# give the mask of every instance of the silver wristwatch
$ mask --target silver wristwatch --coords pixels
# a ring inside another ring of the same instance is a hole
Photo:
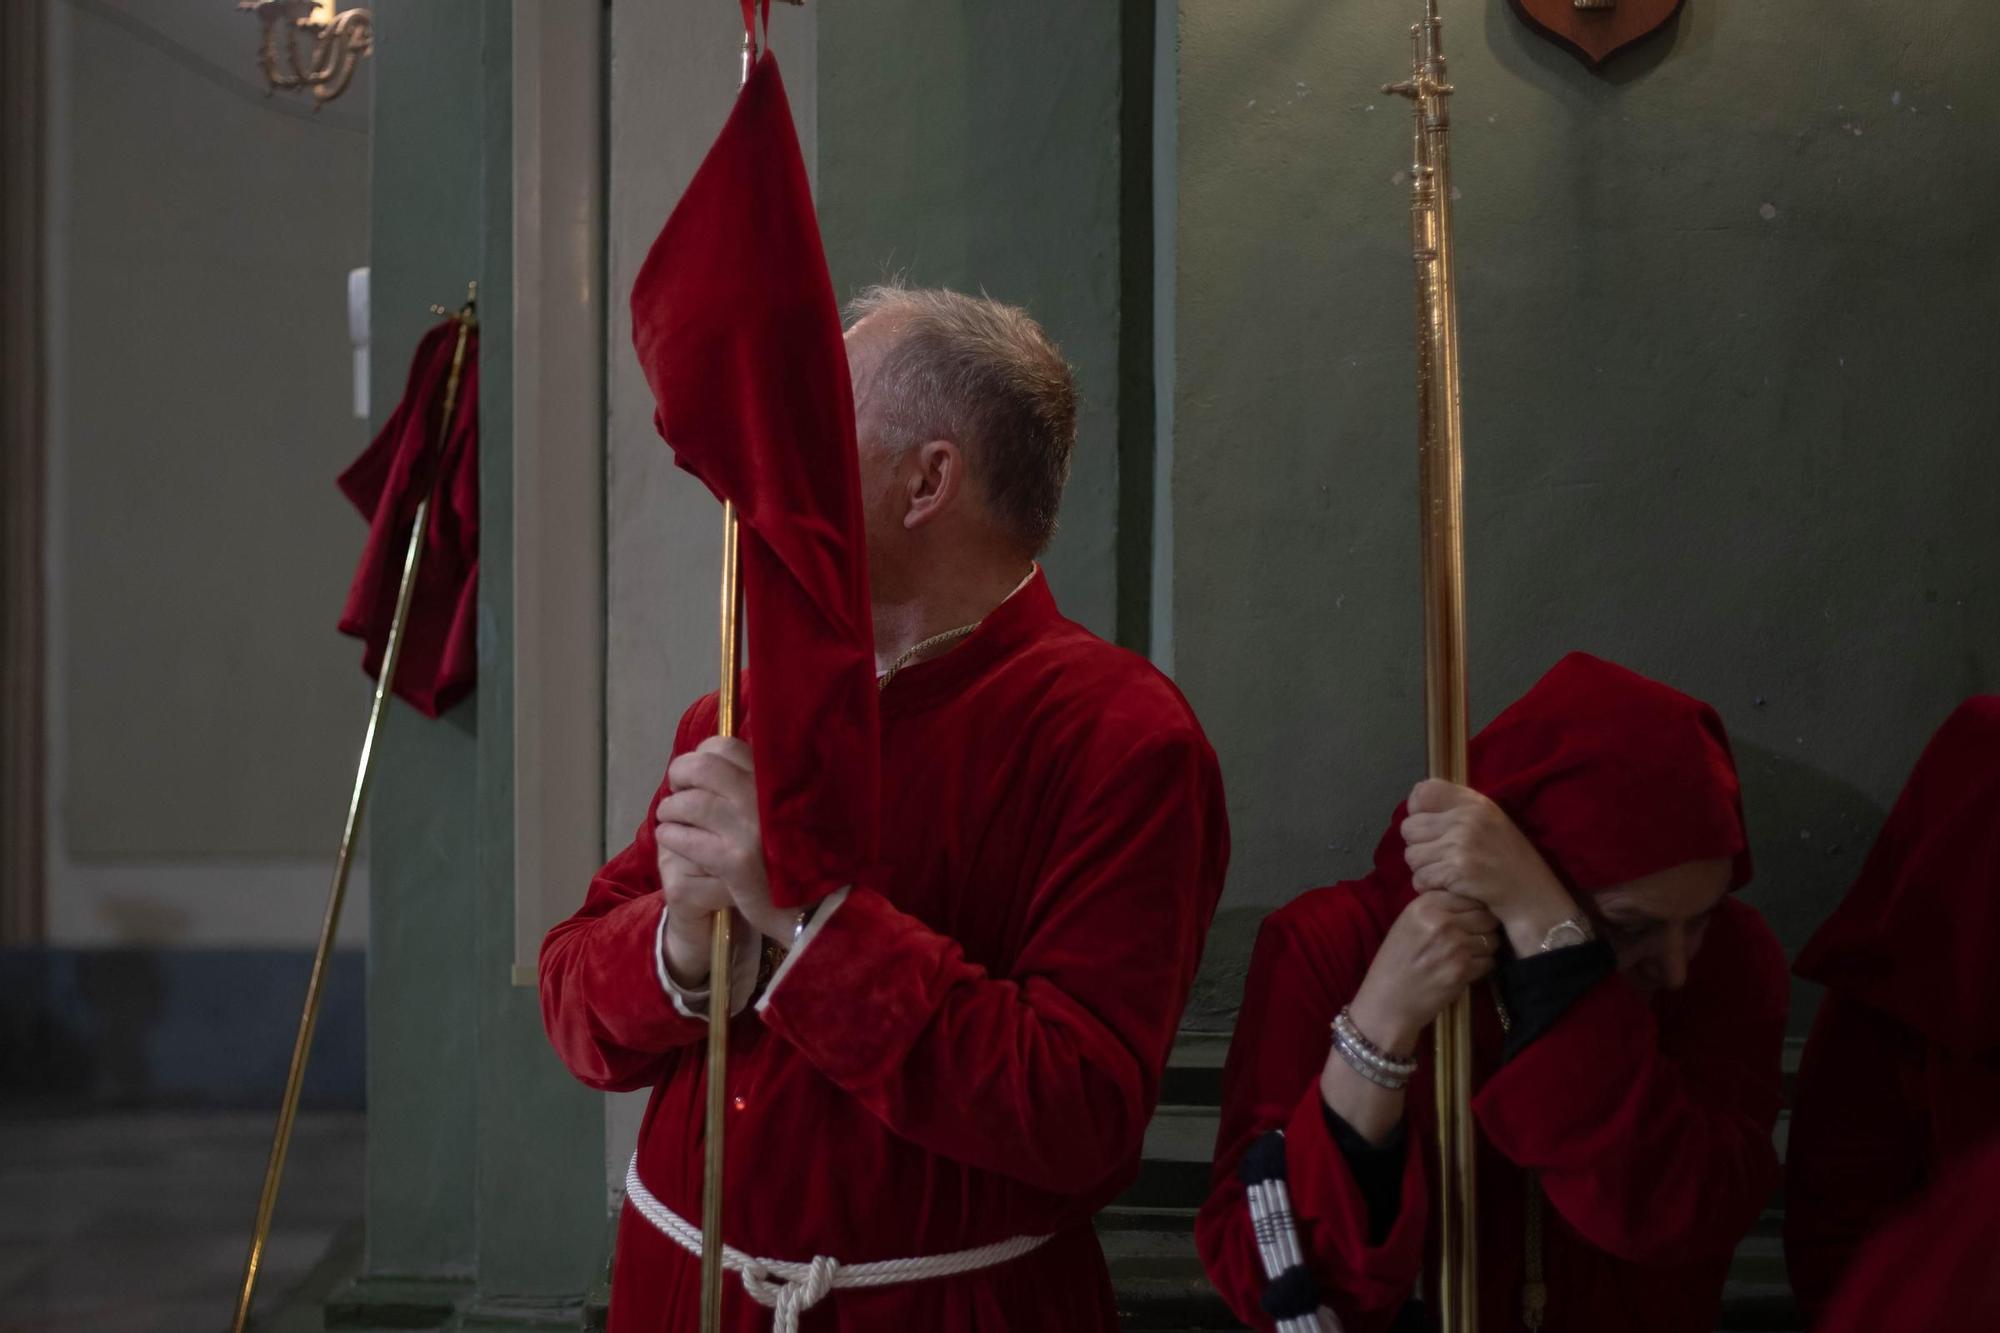
[[[1595,937],[1586,918],[1575,916],[1558,923],[1550,928],[1544,936],[1539,946],[1540,952],[1545,953],[1586,943]]]

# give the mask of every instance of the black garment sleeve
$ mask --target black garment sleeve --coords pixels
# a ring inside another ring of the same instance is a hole
[[[1328,1129],[1348,1166],[1365,1203],[1369,1219],[1369,1243],[1376,1247],[1385,1242],[1399,1215],[1405,1163],[1405,1122],[1399,1121],[1381,1145],[1371,1143],[1330,1107],[1322,1103],[1322,1109]]]
[[[1527,958],[1504,958],[1493,975],[1510,1022],[1504,1045],[1504,1057],[1509,1060],[1554,1025],[1569,1007],[1616,970],[1616,957],[1608,943],[1596,938],[1583,944],[1540,953]]]

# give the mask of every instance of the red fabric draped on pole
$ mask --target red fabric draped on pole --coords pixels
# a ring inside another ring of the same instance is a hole
[[[342,492],[370,522],[370,530],[339,621],[340,632],[364,640],[364,671],[378,678],[392,622],[412,524],[426,493],[434,497],[393,693],[433,719],[472,690],[476,671],[475,619],[479,523],[477,331],[470,331],[452,422],[440,422],[460,325],[449,319],[431,329],[418,345],[403,398],[371,444],[337,479]]]
[[[774,900],[799,906],[864,877],[874,863],[878,794],[877,694],[850,382],[839,318],[792,120],[776,61],[767,53],[754,66],[726,125],[654,244],[631,294],[635,348],[658,404],[656,424],[683,466],[738,509],[749,675],[757,684],[757,724],[752,744],[767,865]]]

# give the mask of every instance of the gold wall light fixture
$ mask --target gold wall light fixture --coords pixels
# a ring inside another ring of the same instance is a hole
[[[367,9],[338,9],[338,0],[239,0],[238,8],[256,14],[262,26],[258,58],[269,92],[310,90],[316,107],[340,96],[348,88],[360,59],[372,50],[372,17]]]

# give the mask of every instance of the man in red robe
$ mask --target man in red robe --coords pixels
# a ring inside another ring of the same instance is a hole
[[[1802,1057],[1786,1161],[1785,1249],[1790,1276],[1802,1310],[1814,1320],[1875,1229],[1956,1168],[1955,1160],[2000,1133],[2000,915],[2000,696],[1986,694],[1963,702],[1926,747],[1849,893],[1800,955],[1795,971],[1828,988]]]
[[[1473,739],[1469,787],[1420,783],[1378,847],[1370,876],[1306,894],[1271,916],[1260,933],[1226,1070],[1217,1163],[1197,1232],[1207,1272],[1238,1315],[1261,1329],[1323,1328],[1329,1310],[1349,1333],[1426,1326],[1413,1306],[1421,1272],[1437,1272],[1431,1205],[1436,1158],[1428,1025],[1473,981],[1479,1288],[1482,1333],[1540,1327],[1550,1333],[1709,1333],[1734,1249],[1771,1197],[1779,1171],[1771,1137],[1780,1105],[1787,980],[1782,950],[1756,911],[1730,895],[1751,873],[1735,771],[1721,721],[1707,705],[1610,663],[1572,653]],[[1273,1190],[1289,1196],[1287,1243],[1267,1254]]]
[[[697,1322],[700,1204],[709,914],[731,906],[742,919],[730,1043],[723,1238],[749,1272],[725,1279],[725,1326],[734,1330],[1113,1330],[1116,1310],[1090,1217],[1129,1183],[1224,873],[1229,843],[1217,761],[1189,707],[1163,675],[1060,616],[1035,557],[1050,539],[1075,433],[1075,386],[1058,351],[1024,311],[951,293],[879,288],[858,301],[849,342],[880,687],[883,863],[875,875],[800,913],[774,908],[766,880],[748,745],[715,737],[716,698],[699,700],[680,722],[665,780],[632,843],[598,873],[578,914],[549,932],[540,958],[544,1020],[554,1046],[580,1080],[606,1090],[653,1088],[618,1230],[610,1321],[616,1333],[683,1333]],[[759,985],[765,943],[787,951]],[[756,681],[744,691],[746,726],[756,727]]]

